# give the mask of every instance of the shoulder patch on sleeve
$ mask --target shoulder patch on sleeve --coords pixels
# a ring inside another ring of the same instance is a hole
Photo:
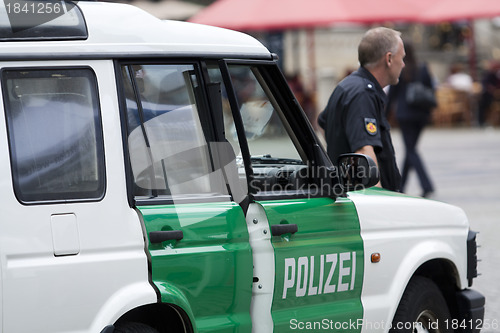
[[[372,118],[364,118],[365,126],[365,128],[368,134],[371,135],[376,135],[378,131],[376,119]]]

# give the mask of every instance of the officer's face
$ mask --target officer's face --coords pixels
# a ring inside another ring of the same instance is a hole
[[[388,66],[389,84],[394,85],[398,83],[400,75],[402,70],[405,66],[404,60],[405,54],[403,41],[400,38],[397,52],[395,54],[391,54],[390,59],[388,62]]]

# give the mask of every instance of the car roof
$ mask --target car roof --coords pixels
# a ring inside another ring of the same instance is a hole
[[[121,57],[173,57],[180,56],[203,57],[213,57],[262,58],[271,59],[272,55],[261,43],[254,38],[243,33],[215,27],[179,21],[161,20],[134,6],[125,4],[79,1],[78,6],[82,12],[88,31],[87,39],[12,41],[1,41],[0,59],[52,58],[98,58]]]

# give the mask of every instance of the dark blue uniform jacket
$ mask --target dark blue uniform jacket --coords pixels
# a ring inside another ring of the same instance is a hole
[[[394,150],[390,134],[390,127],[385,115],[386,95],[377,81],[365,68],[361,67],[356,71],[340,82],[333,92],[325,109],[320,115],[318,120],[319,124],[325,131],[328,155],[335,164],[340,154],[351,153],[367,145],[373,145],[378,162],[381,182],[383,188],[395,191],[399,190],[401,177],[396,163]]]

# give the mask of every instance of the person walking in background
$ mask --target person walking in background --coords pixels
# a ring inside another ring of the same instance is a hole
[[[429,123],[432,107],[417,106],[408,104],[407,95],[408,86],[412,83],[417,82],[421,82],[424,86],[434,90],[432,79],[426,64],[419,65],[417,61],[413,47],[406,41],[405,46],[406,57],[405,62],[406,66],[403,70],[398,84],[390,87],[388,107],[389,113],[395,107],[396,119],[400,127],[404,142],[405,148],[405,157],[402,170],[401,190],[403,193],[409,172],[412,168],[416,171],[422,190],[422,196],[427,197],[435,191],[432,183],[421,158],[417,150],[418,141],[425,126]]]
[[[450,66],[450,74],[446,80],[446,84],[451,88],[469,94],[473,94],[474,84],[472,77],[467,73],[465,71],[464,65],[460,63],[455,63]]]
[[[496,95],[500,94],[500,62],[495,61],[490,64],[490,68],[484,74],[481,82],[482,84],[482,90],[479,104],[478,125],[483,128],[486,124],[487,116],[490,108],[495,99]]]
[[[397,84],[402,69],[405,65],[403,59],[405,55],[404,47],[400,32],[382,27],[367,30],[358,47],[359,69],[352,73],[339,83],[333,92],[324,111],[319,116],[318,123],[324,129],[328,154],[331,160],[335,163],[341,154],[354,152],[370,156],[379,167],[380,181],[377,186],[390,190],[399,191],[401,177],[396,163],[394,150],[390,133],[390,127],[385,115],[386,95],[383,89],[386,85]]]

